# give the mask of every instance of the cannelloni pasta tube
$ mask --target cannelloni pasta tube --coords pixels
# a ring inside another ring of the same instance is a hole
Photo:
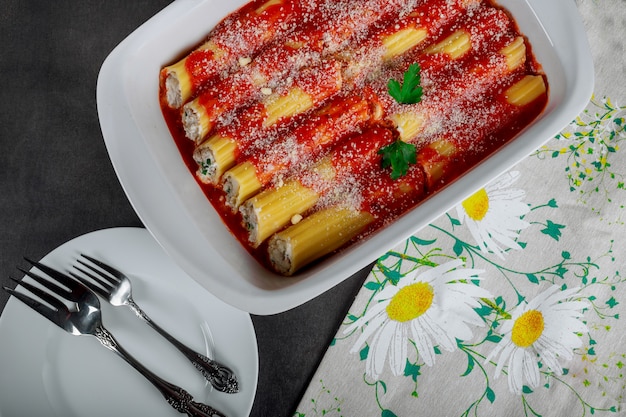
[[[329,147],[335,144],[348,135],[355,132],[368,122],[379,120],[382,116],[382,110],[375,97],[367,98],[354,95],[342,96],[336,98],[320,109],[301,125],[297,126],[293,131],[275,141],[272,146],[259,149],[255,147],[245,152],[249,157],[226,172],[223,178],[223,187],[227,197],[227,202],[231,207],[236,208],[272,181],[276,175],[281,174],[287,175],[289,170],[303,166]]]
[[[469,166],[483,157],[497,145],[497,141],[510,136],[502,133],[508,130],[512,132],[519,131],[528,118],[536,114],[538,108],[543,108],[547,97],[547,86],[542,75],[518,75],[507,85],[503,86],[503,92],[498,91],[490,95],[485,95],[480,98],[482,105],[480,112],[482,116],[473,118],[467,117],[454,129],[469,132],[465,135],[444,135],[436,138],[417,152],[417,162],[425,172],[427,187],[431,193],[459,175]],[[468,103],[464,103],[463,107],[468,107]]]
[[[305,171],[294,176],[284,184],[267,189],[246,201],[240,208],[245,226],[248,231],[250,244],[257,247],[270,236],[291,222],[294,217],[301,215],[318,203],[323,197],[333,200],[337,198],[349,198],[349,190],[359,176],[370,174],[380,162],[379,149],[394,140],[394,133],[389,129],[382,127],[376,127],[343,142],[331,150],[330,154]],[[293,196],[306,196],[294,205]]]
[[[268,245],[269,258],[273,268],[282,275],[291,276],[300,268],[342,247],[360,233],[376,219],[367,211],[362,212],[341,206],[337,206],[317,212],[298,223],[278,233],[272,237]]]
[[[242,59],[254,56],[260,49],[274,38],[283,36],[293,31],[302,15],[313,13],[321,1],[315,0],[300,1],[296,0],[254,0],[220,22],[211,32],[204,43],[179,61],[162,69],[161,74],[163,97],[168,106],[175,108],[180,107],[213,79]],[[233,31],[233,27],[238,27],[238,32]]]
[[[439,37],[442,31],[458,18],[469,8],[478,4],[480,0],[458,0],[448,1],[444,3],[438,0],[428,0],[419,3],[410,12],[403,14],[400,18],[385,25],[375,26],[369,33],[367,38],[359,47],[344,52],[340,55],[346,63],[344,77],[346,81],[358,86],[369,80],[381,66],[396,58],[408,53],[420,52],[431,40]]]
[[[421,199],[425,192],[424,183],[424,174],[419,166],[412,166],[407,175],[400,180],[394,180],[386,173],[381,173],[370,181],[360,184],[364,188],[359,205],[351,206],[340,203],[317,211],[295,224],[273,235],[268,242],[268,256],[272,266],[276,271],[284,275],[291,275],[304,266],[342,247],[373,225],[414,205]]]
[[[424,89],[424,96],[419,103],[412,105],[401,105],[381,93],[387,86],[379,84],[376,91],[388,100],[383,104],[397,128],[403,141],[412,142],[423,132],[428,130],[428,126],[437,125],[442,117],[446,117],[453,103],[469,95],[478,93],[496,83],[502,82],[505,78],[525,69],[526,55],[526,46],[523,38],[516,35],[514,31],[508,28],[510,21],[504,12],[498,10],[486,9],[481,12],[476,12],[473,17],[457,26],[453,33],[426,48],[425,54],[420,54],[416,60],[422,68],[422,77],[440,87],[435,89]],[[485,33],[499,33],[495,39],[485,36]],[[446,69],[447,73],[441,76],[441,68],[448,63]],[[391,78],[398,78],[399,74],[390,74]],[[489,55],[489,60],[480,59]]]
[[[275,126],[280,122],[285,122],[298,115],[302,114],[319,105],[340,90],[342,83],[341,72],[337,61],[325,61],[316,67],[304,69],[285,91],[272,92],[263,101],[245,109],[237,116],[237,120],[218,130],[195,149],[193,157],[198,165],[197,177],[203,182],[217,184],[224,172],[234,166],[239,149],[248,146],[252,146],[256,140],[268,141],[268,137],[273,137],[281,131]]]
[[[247,105],[256,101],[262,101],[265,95],[269,95],[278,87],[285,84],[292,71],[296,73],[303,67],[317,63],[311,54],[312,50],[310,44],[289,39],[262,53],[255,59],[240,70],[222,79],[209,89],[183,106],[182,117],[182,123],[188,138],[196,142],[201,141],[213,128],[221,116],[228,112]]]
[[[360,14],[353,13],[354,6],[346,0],[324,3],[316,9],[316,13],[300,28],[284,38],[279,37],[249,62],[243,60],[241,69],[221,79],[184,106],[182,116],[183,123],[187,136],[196,142],[202,140],[211,130],[220,116],[229,111],[259,99],[264,92],[278,88],[295,73],[302,68],[313,65],[315,61],[328,56],[339,49],[345,42],[367,31],[380,16],[381,11],[387,14],[396,14],[403,6],[407,7],[403,1],[366,0],[361,3]],[[397,51],[399,43],[407,44],[397,39],[393,42],[389,41],[390,47]]]

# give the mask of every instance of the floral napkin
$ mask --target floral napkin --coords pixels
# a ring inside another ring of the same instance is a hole
[[[626,151],[621,146],[626,139],[626,59],[624,55],[626,7],[624,1],[584,0],[577,1],[588,34],[596,70],[595,94],[584,112],[546,145],[418,233],[380,258],[364,283],[296,410],[296,417],[331,416],[555,416],[626,415],[626,310]]]

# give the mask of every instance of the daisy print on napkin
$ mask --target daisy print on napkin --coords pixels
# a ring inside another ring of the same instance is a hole
[[[434,366],[437,348],[452,352],[457,348],[457,340],[470,340],[473,334],[472,326],[482,327],[485,323],[474,310],[480,306],[478,299],[492,297],[488,291],[469,281],[480,281],[481,270],[461,268],[463,261],[457,259],[424,271],[417,269],[403,276],[396,285],[389,283],[375,295],[368,309],[362,317],[344,330],[344,334],[350,334],[359,328],[362,332],[352,348],[351,353],[361,352],[367,342],[366,374],[376,379],[382,374],[384,366],[388,362],[393,375],[402,375],[409,355],[409,345],[414,345],[422,361],[429,366]]]
[[[455,208],[460,222],[466,224],[480,250],[485,253],[492,252],[502,259],[507,249],[520,249],[520,245],[516,241],[520,230],[527,228],[530,224],[522,219],[530,210],[529,206],[523,202],[525,191],[511,187],[519,179],[519,172],[515,171],[502,175],[466,199]]]
[[[512,393],[521,394],[525,386],[533,389],[541,385],[540,366],[556,375],[563,375],[563,366],[561,362],[573,359],[575,350],[583,345],[582,339],[576,334],[588,332],[587,326],[581,321],[584,309],[590,307],[587,302],[575,299],[578,287],[561,291],[558,286],[552,285],[529,302],[524,301],[512,312],[510,320],[506,320],[500,327],[502,338],[486,359],[487,363],[493,359],[497,362],[495,379],[501,375],[505,366],[507,367],[508,384]]]

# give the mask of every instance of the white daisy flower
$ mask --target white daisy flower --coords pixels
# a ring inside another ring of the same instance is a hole
[[[510,172],[501,176],[469,197],[456,207],[460,222],[466,225],[482,251],[486,253],[491,251],[502,258],[505,251],[502,247],[520,250],[520,246],[515,240],[518,236],[518,231],[529,226],[530,224],[520,218],[529,212],[530,208],[527,204],[521,201],[525,196],[524,190],[508,188],[519,178],[519,172]]]
[[[414,343],[422,360],[431,367],[435,361],[435,347],[439,346],[447,351],[453,351],[457,346],[456,338],[464,341],[472,338],[472,330],[469,325],[484,326],[484,322],[473,308],[479,307],[478,298],[491,298],[490,293],[474,284],[460,281],[465,280],[481,280],[478,276],[483,270],[471,269],[455,269],[463,265],[463,261],[455,260],[422,272],[416,270],[401,278],[397,285],[387,285],[372,299],[372,304],[362,317],[346,328],[344,333],[349,333],[359,328],[363,330],[350,352],[357,353],[371,336],[369,352],[366,361],[366,373],[376,380],[382,374],[387,357],[393,375],[402,375],[408,355],[409,340]]]
[[[508,383],[510,391],[517,394],[521,393],[524,385],[534,388],[540,384],[539,361],[544,368],[558,375],[562,374],[560,359],[569,360],[573,359],[573,350],[582,346],[582,340],[575,334],[579,332],[586,333],[589,329],[578,319],[583,315],[582,310],[590,306],[587,302],[572,299],[578,288],[561,291],[555,284],[529,302],[523,302],[513,311],[511,319],[503,324],[500,330],[502,339],[488,356],[486,362],[497,357],[496,378],[501,374],[505,364],[508,369]]]

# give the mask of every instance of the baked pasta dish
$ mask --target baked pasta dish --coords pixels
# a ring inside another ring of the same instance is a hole
[[[547,102],[547,81],[526,40],[508,11],[488,0],[253,0],[220,21],[192,51],[182,51],[182,58],[160,70],[160,98],[162,111],[182,157],[200,186],[231,232],[260,263],[283,275],[289,275],[362,239],[406,212],[511,140],[542,112]]]

